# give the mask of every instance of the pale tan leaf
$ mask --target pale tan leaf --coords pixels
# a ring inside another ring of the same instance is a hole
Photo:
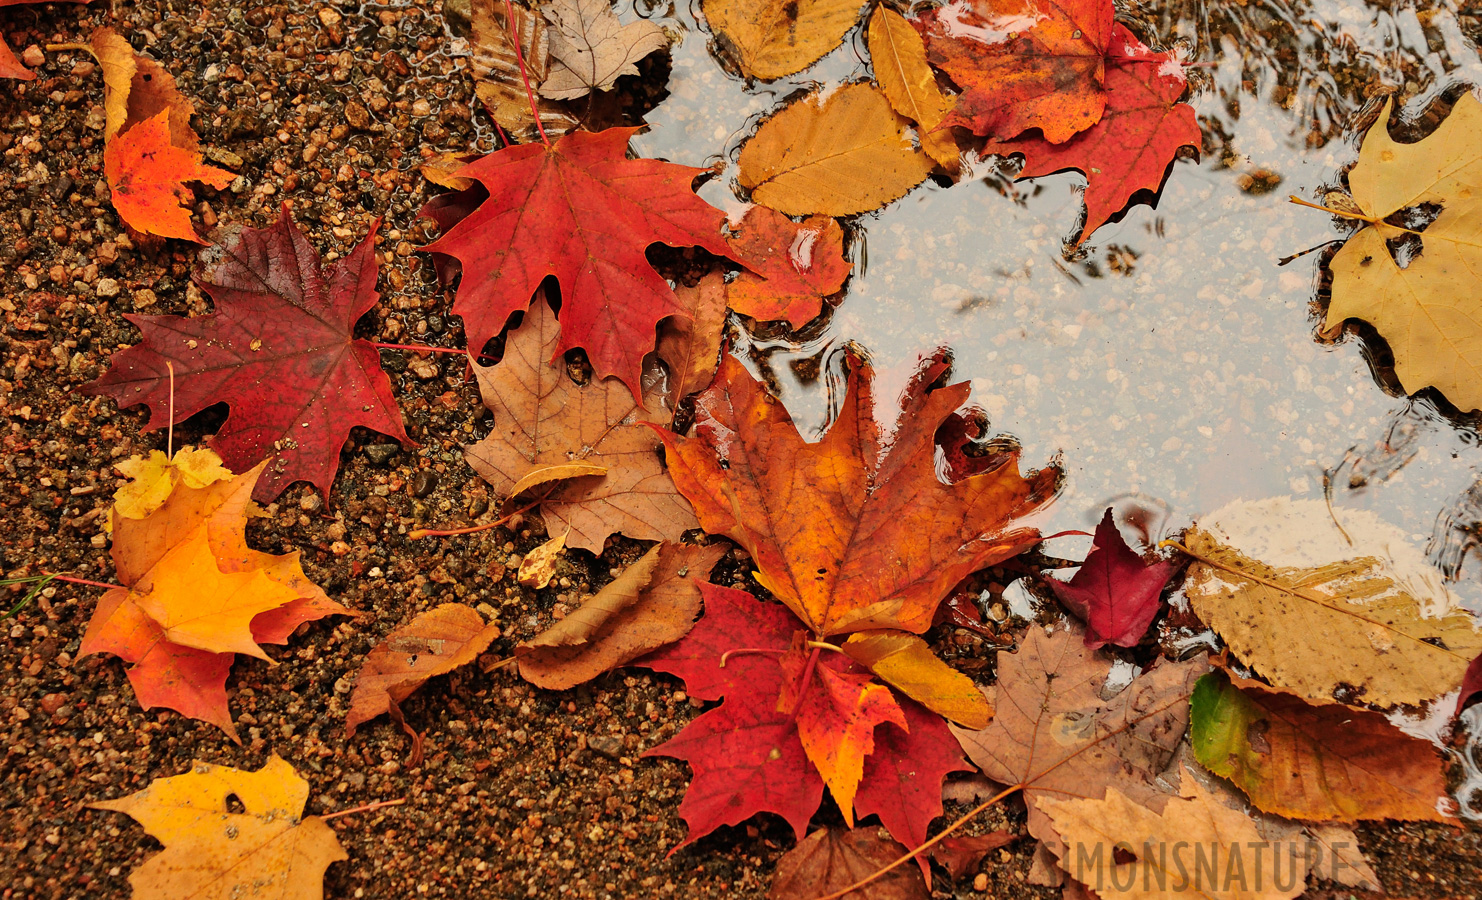
[[[470,64],[474,74],[476,95],[497,122],[514,140],[524,143],[540,138],[531,109],[532,91],[547,137],[553,139],[574,129],[578,121],[558,105],[540,97],[539,90],[549,71],[550,55],[548,28],[543,17],[519,4],[513,4],[515,27],[530,89],[526,90],[526,79],[521,73],[504,0],[473,0]]]
[[[609,0],[553,0],[542,8],[552,26],[550,71],[540,89],[541,95],[554,99],[570,99],[582,96],[593,90],[610,90],[619,76],[639,73],[635,62],[649,54],[668,46],[668,38],[659,26],[645,20],[624,25],[612,11]]]

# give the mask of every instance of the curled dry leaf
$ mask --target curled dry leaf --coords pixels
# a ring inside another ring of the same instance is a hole
[[[826,827],[814,832],[779,859],[767,900],[815,900],[865,879],[903,854],[906,848],[873,828],[845,829]],[[845,895],[848,900],[928,900],[931,894],[920,872],[908,867],[898,867],[863,888]]]
[[[270,455],[274,460],[256,487],[256,500],[271,500],[297,479],[308,480],[327,495],[339,465],[341,449],[354,426],[364,426],[409,443],[388,377],[381,370],[379,352],[370,342],[353,338],[355,324],[379,299],[373,234],[326,271],[317,252],[284,209],[276,225],[263,229],[245,229],[206,253],[195,280],[212,296],[216,312],[205,316],[127,316],[143,333],[142,343],[113,355],[108,373],[83,388],[85,393],[109,395],[122,406],[144,403],[150,408],[150,430],[181,421],[214,404],[226,401],[231,411],[210,444],[232,470],[246,470]]]
[[[513,496],[514,490],[535,487],[542,495],[541,511],[549,534],[570,530],[568,545],[600,554],[609,535],[619,531],[638,540],[678,540],[682,532],[697,525],[688,502],[679,494],[656,453],[661,441],[642,423],[652,414],[665,412],[662,395],[649,394],[646,410],[638,406],[627,389],[615,380],[592,379],[581,385],[570,378],[560,354],[560,326],[541,293],[520,326],[507,336],[503,357],[497,365],[473,367],[485,405],[494,413],[494,428],[486,438],[464,449],[470,466],[499,493]],[[569,477],[551,487],[533,485],[552,473],[552,466],[591,465],[603,467],[607,474]]]
[[[993,714],[992,708],[971,679],[941,661],[921,637],[904,632],[887,630],[854,633],[841,647],[842,651],[884,681],[943,717],[963,727],[976,730],[986,727]]]
[[[540,88],[540,95],[554,99],[574,99],[595,90],[611,90],[619,76],[638,74],[636,62],[651,53],[668,47],[668,38],[657,24],[644,20],[623,24],[613,12],[609,0],[552,0],[541,8],[552,27],[550,69]]]
[[[1382,715],[1333,703],[1313,705],[1294,695],[1220,672],[1203,676],[1191,697],[1191,743],[1196,759],[1209,770],[1232,781],[1261,810],[1295,819],[1348,822],[1383,819],[1448,821],[1440,809],[1447,792],[1441,758],[1428,741],[1407,735]]]
[[[566,545],[566,533],[540,544],[525,555],[518,568],[517,579],[520,584],[539,590],[546,588],[555,574],[556,563]]]
[[[137,232],[203,243],[190,219],[190,208],[195,196],[185,183],[202,182],[223,190],[237,178],[233,173],[203,164],[201,153],[172,145],[167,122],[169,112],[163,111],[154,117],[141,122],[107,143],[104,155],[105,174],[110,185],[112,202],[121,219]]]
[[[933,162],[913,145],[884,94],[868,83],[846,85],[826,95],[818,91],[793,103],[768,119],[744,146],[739,158],[739,179],[755,202],[789,215],[820,214],[842,216],[871,211],[906,194],[929,176]]]
[[[960,153],[950,128],[939,127],[954,105],[954,101],[942,92],[927,61],[925,46],[921,35],[908,19],[884,5],[877,7],[871,17],[867,34],[868,47],[875,78],[895,111],[918,124],[922,149],[946,170],[955,173],[959,167]]]
[[[414,760],[421,760],[422,738],[406,723],[398,706],[431,678],[445,674],[474,661],[499,636],[500,630],[494,622],[486,625],[476,609],[462,604],[447,603],[419,614],[408,623],[394,630],[368,654],[357,676],[346,719],[346,737],[353,736],[359,725],[384,713],[389,715],[414,742],[410,756]]]
[[[1341,686],[1352,692],[1348,697],[1385,706],[1422,703],[1458,687],[1472,658],[1482,651],[1482,630],[1446,587],[1442,577],[1403,533],[1367,510],[1343,509],[1341,531],[1323,500],[1279,498],[1233,503],[1199,520],[1184,540],[1194,559],[1184,586],[1194,612],[1221,636],[1235,656],[1277,686],[1319,702],[1330,700]]]
[[[667,543],[658,544],[570,614],[536,637],[517,646],[515,652],[522,678],[548,690],[565,690],[625,664],[654,649],[678,640],[690,631],[701,609],[700,584],[726,550],[723,546],[700,547]]]
[[[837,47],[860,18],[861,0],[703,0],[701,8],[710,30],[725,53],[733,58],[747,77],[771,80],[801,71]]]
[[[727,238],[736,255],[746,267],[726,288],[725,302],[737,313],[763,321],[785,320],[796,330],[820,315],[823,299],[840,291],[853,266],[843,256],[843,231],[836,220],[827,216],[811,216],[799,223],[765,206],[754,205]]]
[[[146,789],[119,799],[89,804],[92,808],[124,813],[134,819],[165,848],[129,874],[134,900],[178,900],[185,897],[215,900],[249,896],[288,900],[320,900],[323,896],[323,877],[330,863],[349,858],[329,826],[318,816],[302,816],[309,796],[309,783],[275,754],[258,772],[250,772],[198,761],[184,775],[155,779]],[[228,801],[234,796],[244,812],[233,812]]]

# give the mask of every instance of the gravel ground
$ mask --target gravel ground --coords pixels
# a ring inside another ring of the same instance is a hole
[[[83,808],[185,770],[193,758],[254,770],[276,752],[310,780],[312,814],[404,796],[407,805],[332,821],[351,858],[329,869],[326,897],[759,897],[791,835],[775,818],[726,830],[668,857],[685,832],[675,812],[689,776],[683,764],[637,756],[682,728],[696,710],[672,679],[620,672],[568,693],[534,690],[506,670],[481,675],[476,667],[432,682],[405,706],[408,721],[426,734],[427,759],[408,769],[405,738],[383,719],[346,742],[342,725],[351,680],[366,652],[395,625],[436,604],[459,599],[497,617],[506,633],[492,650],[500,656],[607,582],[640,548],[620,540],[600,559],[570,551],[552,587],[539,593],[516,586],[510,566],[543,538],[539,522],[443,541],[408,541],[412,527],[465,524],[495,500],[462,461],[459,446],[486,434],[490,423],[457,357],[383,353],[417,449],[402,450],[368,431],[353,434],[329,507],[306,486],[293,487],[248,527],[252,545],[269,552],[303,551],[307,574],[362,616],[307,625],[286,648],[268,648],[278,665],[240,658],[228,687],[244,744],[168,711],[140,712],[118,659],[75,655],[99,591],[60,584],[0,628],[0,873],[0,898],[127,897],[126,875],[159,848],[125,817]],[[104,370],[109,353],[138,339],[123,312],[205,314],[209,304],[189,280],[192,249],[177,242],[154,248],[130,242],[110,206],[102,172],[101,74],[86,53],[44,51],[46,43],[84,41],[96,25],[110,24],[176,74],[182,93],[197,100],[196,127],[214,162],[244,174],[228,191],[200,193],[199,223],[267,226],[285,198],[322,253],[347,253],[379,216],[383,303],[362,323],[367,338],[461,346],[461,330],[418,247],[427,237],[414,215],[431,191],[414,167],[434,151],[493,148],[486,116],[473,108],[471,83],[454,58],[437,4],[237,6],[214,1],[12,8],[0,12],[0,29],[29,63],[41,59],[37,81],[0,83],[0,413],[9,425],[0,437],[0,569],[8,576],[55,570],[106,582],[114,576],[100,527],[118,478],[111,463],[164,445],[162,433],[141,433],[143,413],[72,393]],[[1363,842],[1394,894],[1431,897],[1479,893],[1477,831],[1408,825],[1364,829]],[[1025,885],[1030,841],[995,851],[985,867],[991,895],[1051,896]],[[963,632],[932,634],[940,651],[969,672],[988,671],[994,644]],[[619,87],[629,117],[657,101],[667,69],[661,58]],[[222,418],[218,408],[176,429],[177,446],[213,432]],[[970,830],[1023,827],[1013,805],[989,813]],[[735,556],[722,560],[713,580],[754,588]],[[937,896],[979,897],[969,879],[956,888],[940,879]]]

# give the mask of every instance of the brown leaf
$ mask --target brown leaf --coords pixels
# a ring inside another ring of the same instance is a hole
[[[712,271],[703,277],[695,287],[678,286],[674,292],[690,318],[671,316],[661,323],[656,353],[668,370],[671,381],[671,395],[676,401],[707,387],[713,379],[719,362],[720,346],[727,314],[727,290],[722,272]]]
[[[478,612],[463,604],[447,603],[420,614],[409,623],[394,630],[368,654],[357,677],[346,720],[346,737],[352,736],[359,725],[383,713],[388,713],[413,740],[412,759],[420,759],[421,738],[403,719],[398,705],[431,678],[442,675],[471,662],[484,652],[501,631],[494,623],[485,624]]]
[[[475,77],[475,92],[497,123],[517,141],[527,143],[538,137],[524,80],[521,75],[511,31],[518,33],[520,48],[532,92],[536,92],[548,74],[550,61],[548,28],[543,17],[519,4],[513,4],[515,28],[510,30],[505,0],[473,0],[471,12],[470,64]],[[557,104],[540,98],[537,92],[536,102],[547,137],[554,138],[573,129],[578,121]]]
[[[547,541],[538,546],[525,555],[518,568],[517,579],[520,584],[539,590],[546,588],[554,575],[557,560],[565,548],[565,534]]]
[[[544,632],[516,648],[521,676],[540,687],[559,691],[575,686],[688,634],[702,606],[698,586],[725,552],[724,546],[701,547],[663,543],[655,547],[575,611]]]
[[[178,91],[174,77],[156,61],[135,53],[127,40],[108,27],[96,29],[90,41],[103,73],[105,88],[105,140],[109,141],[139,123],[153,118],[167,110],[170,145],[192,153],[198,148],[199,139],[189,123],[195,104]]]
[[[934,846],[930,852],[933,859],[945,867],[955,881],[977,870],[984,857],[990,852],[1016,840],[1021,836],[1005,831],[995,831],[984,835],[964,837],[947,837]]]
[[[813,900],[858,882],[903,855],[907,848],[881,835],[878,828],[839,829],[823,828],[814,832],[780,858],[767,900]],[[842,900],[928,900],[930,894],[920,871],[915,866],[900,866],[864,887],[846,894]]]
[[[505,514],[521,505],[518,500],[525,494],[540,486],[587,476],[599,476],[607,474],[607,467],[588,463],[569,463],[546,466],[532,470],[522,477],[509,489],[507,498],[503,506]]]
[[[689,503],[679,495],[656,452],[662,441],[642,422],[665,412],[662,396],[647,396],[648,411],[636,405],[628,389],[616,380],[573,381],[559,356],[551,363],[559,341],[559,324],[542,294],[538,292],[521,325],[507,336],[502,362],[486,367],[473,364],[484,403],[495,415],[495,427],[488,437],[465,449],[470,466],[498,492],[506,494],[533,471],[549,466],[580,462],[606,466],[607,475],[571,479],[551,491],[540,507],[549,534],[570,530],[567,545],[600,554],[608,535],[619,531],[638,540],[677,540],[684,531],[698,525]]]

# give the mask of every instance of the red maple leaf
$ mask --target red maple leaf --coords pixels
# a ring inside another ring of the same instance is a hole
[[[1018,178],[1029,178],[1069,169],[1079,170],[1088,178],[1084,197],[1087,215],[1078,243],[1120,211],[1139,190],[1157,191],[1180,147],[1201,145],[1201,135],[1193,108],[1179,101],[1187,84],[1181,68],[1172,56],[1151,51],[1119,23],[1115,26],[1106,72],[1106,109],[1098,123],[1059,144],[1035,135],[1023,135],[1010,140],[988,140],[982,152],[986,155],[1023,155],[1026,163]]]
[[[1478,655],[1469,665],[1465,672],[1454,715],[1459,716],[1469,701],[1475,696],[1482,693],[1482,655]]]
[[[1068,583],[1052,578],[1046,580],[1063,604],[1088,624],[1084,639],[1087,647],[1095,649],[1109,643],[1130,648],[1139,642],[1159,610],[1161,591],[1177,568],[1176,562],[1164,561],[1148,564],[1128,547],[1113,521],[1112,512],[1108,508],[1095,533],[1092,549],[1077,572]]]
[[[339,464],[339,453],[353,426],[362,425],[410,443],[375,346],[352,337],[356,321],[377,302],[375,255],[371,236],[325,273],[316,250],[292,222],[286,207],[274,227],[246,230],[202,255],[207,261],[195,277],[216,302],[215,314],[193,318],[174,316],[125,316],[143,332],[143,343],[114,355],[108,373],[82,390],[113,397],[121,407],[145,402],[150,409],[149,429],[164,428],[170,410],[171,380],[167,362],[174,370],[174,421],[178,422],[215,403],[227,402],[231,412],[210,444],[232,471],[244,471],[267,457],[276,456],[254,489],[254,499],[269,501],[295,480],[308,480],[327,495]]]
[[[822,799],[824,782],[804,748],[796,715],[778,711],[783,696],[824,692],[823,682],[815,677],[804,681],[802,692],[783,690],[789,670],[796,676],[797,658],[789,666],[782,663],[803,630],[803,624],[781,605],[760,602],[747,592],[701,583],[706,613],[685,638],[634,663],[680,677],[693,698],[725,701],[695,719],[673,739],[645,753],[680,758],[690,763],[694,775],[679,812],[690,828],[681,848],[723,825],[736,825],[762,811],[782,815],[800,840]],[[853,804],[858,817],[875,813],[897,839],[914,845],[924,840],[930,821],[941,813],[941,784],[947,773],[966,769],[959,746],[944,721],[908,699],[896,696],[905,729],[889,722],[874,731],[875,751],[867,755]],[[864,687],[863,671],[841,654],[827,653],[819,655],[814,667],[827,668],[829,684]]]
[[[726,216],[694,195],[691,184],[706,170],[625,156],[627,143],[637,128],[613,128],[598,133],[572,132],[550,145],[532,144],[509,147],[469,164],[455,174],[479,180],[490,197],[425,250],[457,259],[463,273],[453,311],[463,318],[470,348],[477,349],[500,332],[512,314],[527,309],[534,291],[546,276],[554,276],[561,285],[561,341],[556,354],[578,347],[584,349],[598,376],[618,375],[641,403],[640,375],[643,356],[654,349],[657,325],[664,317],[688,315],[665,280],[649,265],[644,252],[651,243],[702,247],[719,256],[732,256],[720,232]]]

